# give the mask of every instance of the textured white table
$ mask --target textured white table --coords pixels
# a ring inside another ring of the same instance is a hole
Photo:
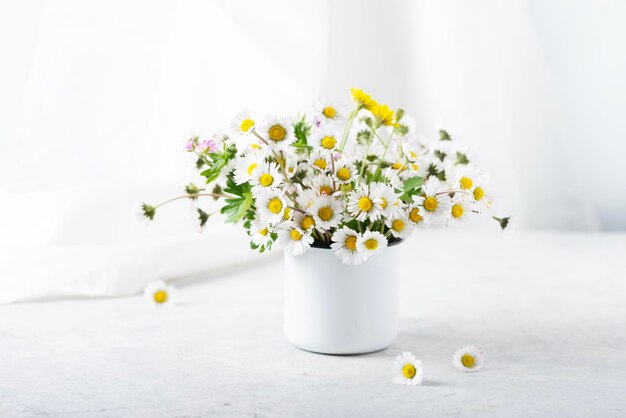
[[[130,417],[239,416],[277,417],[526,416],[626,416],[626,234],[521,233],[508,239],[465,232],[452,233],[424,232],[402,247],[405,254],[401,284],[401,324],[399,340],[387,350],[363,356],[328,356],[308,353],[292,347],[283,339],[281,326],[282,272],[280,260],[272,259],[256,269],[223,274],[179,285],[179,305],[171,309],[151,310],[140,296],[116,299],[45,302],[0,306],[0,416],[5,417]],[[425,385],[419,388],[392,384],[390,370],[394,355],[408,349],[424,361]],[[486,368],[475,374],[463,374],[449,366],[453,350],[471,342],[482,348],[487,358]]]

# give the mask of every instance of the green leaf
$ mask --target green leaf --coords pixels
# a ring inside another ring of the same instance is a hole
[[[447,131],[444,129],[440,129],[439,132],[440,137],[439,139],[443,141],[448,141],[452,140],[452,138],[448,131]]]
[[[200,226],[201,228],[204,227],[208,220],[210,215],[201,209],[199,208],[195,208],[197,209],[198,217],[200,222]]]
[[[457,151],[456,154],[456,160],[455,164],[458,165],[466,165],[470,162],[466,154]]]
[[[223,151],[219,152],[210,153],[209,156],[212,162],[210,163],[209,168],[201,173],[202,176],[206,177],[206,184],[210,183],[217,179],[221,173],[222,169],[236,156],[236,148],[234,145],[228,146],[225,143]]]
[[[412,201],[412,197],[417,195],[420,193],[421,189],[424,179],[419,176],[414,176],[404,181],[403,186],[403,193],[400,197],[401,200],[406,203],[410,203]]]
[[[443,162],[447,155],[443,152],[439,150],[436,150],[435,149],[434,154],[439,160]]]
[[[226,205],[221,208],[220,212],[226,216],[226,221],[232,223],[236,223],[240,221],[251,207],[253,203],[253,198],[251,186],[249,183],[244,183],[240,185],[237,185],[232,178],[230,175],[227,179],[227,184],[224,192],[237,196],[233,198],[226,198],[225,201]]]

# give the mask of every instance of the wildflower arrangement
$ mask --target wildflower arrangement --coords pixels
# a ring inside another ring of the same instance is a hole
[[[384,104],[380,104],[360,89],[351,89],[355,105],[350,109],[336,101],[322,99],[314,105],[312,114],[297,117],[269,116],[257,121],[247,110],[239,113],[231,123],[229,132],[219,132],[207,141],[194,136],[186,143],[186,150],[195,156],[197,167],[207,186],[187,185],[185,195],[167,201],[186,198],[194,200],[206,196],[223,202],[220,210],[213,213],[197,208],[200,226],[204,227],[210,216],[218,212],[225,215],[227,222],[241,224],[251,239],[251,247],[262,252],[270,249],[276,242],[294,255],[302,255],[312,246],[332,249],[347,264],[359,264],[383,250],[389,245],[406,238],[417,229],[430,225],[462,222],[474,215],[490,213],[493,199],[488,177],[474,165],[470,154],[453,137],[451,131],[441,128],[437,139],[429,142],[416,134],[414,121],[401,109],[393,110]],[[141,204],[141,215],[151,221],[160,205]],[[509,217],[494,218],[503,230],[508,226]]]

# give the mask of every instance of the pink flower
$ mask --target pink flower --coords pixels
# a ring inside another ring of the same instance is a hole
[[[186,142],[185,147],[184,146],[185,151],[190,152],[194,150],[196,142],[196,138],[194,137],[192,138],[191,138]]]
[[[217,146],[215,142],[212,140],[202,140],[204,141],[200,142],[199,147],[200,152],[214,152],[217,150]]]

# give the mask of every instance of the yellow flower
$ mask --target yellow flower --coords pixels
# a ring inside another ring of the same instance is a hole
[[[376,104],[371,110],[372,113],[376,119],[381,125],[390,126],[395,126],[394,113],[388,106],[383,104],[381,105]]]
[[[354,100],[360,108],[364,108],[368,110],[371,110],[378,105],[376,101],[372,99],[370,95],[364,92],[363,90],[355,88],[351,88],[351,93]]]

